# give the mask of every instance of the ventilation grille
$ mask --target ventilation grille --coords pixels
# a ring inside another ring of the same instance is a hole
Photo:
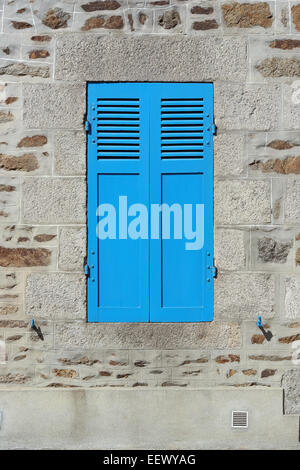
[[[246,411],[232,411],[232,428],[248,428],[248,412]]]
[[[111,98],[101,98],[97,100],[97,159],[127,158],[131,158],[135,159],[139,158],[140,150],[140,106],[139,99],[129,98],[123,99],[119,98],[115,99]]]
[[[163,159],[170,158],[203,158],[203,115],[204,109],[203,98],[191,99],[161,99],[161,156]]]

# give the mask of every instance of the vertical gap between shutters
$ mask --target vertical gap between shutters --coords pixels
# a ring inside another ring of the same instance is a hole
[[[150,103],[151,85],[150,87],[148,83],[147,85],[147,89],[148,93],[146,93],[146,96],[148,101],[147,106],[148,104],[148,123],[149,121],[148,130],[148,139],[149,145],[148,152],[149,156],[148,161],[148,199],[149,203],[148,218],[148,237],[151,236],[150,215],[151,211],[150,209],[151,205],[150,200],[150,165],[151,143],[151,138],[150,140],[151,130],[150,128],[151,124],[151,118]],[[148,309],[149,307],[148,316],[148,322],[150,323],[151,302],[150,293],[150,266],[151,262],[150,253],[150,241],[148,244],[149,270],[149,275],[148,279],[149,289],[149,296]]]

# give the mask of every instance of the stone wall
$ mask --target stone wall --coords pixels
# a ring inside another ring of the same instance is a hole
[[[300,413],[299,376],[300,304],[300,66],[300,3],[283,1],[237,3],[221,0],[167,0],[29,1],[0,1],[3,19],[0,40],[0,129],[0,339],[5,340],[7,361],[0,366],[0,386],[61,387],[285,387],[285,413]],[[215,141],[215,255],[218,277],[215,282],[215,321],[206,324],[86,324],[86,288],[83,267],[86,248],[86,155],[84,126],[86,81],[213,81],[215,97],[215,120],[218,130]],[[263,317],[262,330],[255,325],[258,314]],[[29,329],[33,317],[39,331]]]

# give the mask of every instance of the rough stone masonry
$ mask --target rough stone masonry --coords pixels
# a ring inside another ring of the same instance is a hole
[[[46,387],[189,387],[284,387],[285,413],[300,414],[299,342],[300,338],[300,2],[279,0],[239,2],[223,0],[101,0],[93,1],[63,0],[58,2],[1,0],[0,69],[0,338],[6,345],[6,362],[0,365],[0,387],[28,387],[36,389]],[[86,319],[86,285],[83,267],[86,248],[86,147],[83,123],[86,110],[85,92],[87,81],[209,81],[214,83],[216,135],[214,156],[215,176],[215,260],[219,275],[215,282],[215,310],[213,323],[184,324],[87,324]],[[33,317],[42,335],[29,328]],[[257,315],[263,318],[263,330],[256,326]]]

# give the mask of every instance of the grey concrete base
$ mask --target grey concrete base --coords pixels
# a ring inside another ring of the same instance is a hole
[[[36,390],[26,389],[20,390],[6,389],[0,390],[0,412],[2,412],[2,422],[0,426],[0,449],[176,449],[268,449],[299,448],[299,416],[284,416],[282,412],[282,389],[217,389],[143,389],[136,390],[126,389],[93,389]],[[232,410],[247,410],[249,414],[249,429],[231,429],[231,414]]]

